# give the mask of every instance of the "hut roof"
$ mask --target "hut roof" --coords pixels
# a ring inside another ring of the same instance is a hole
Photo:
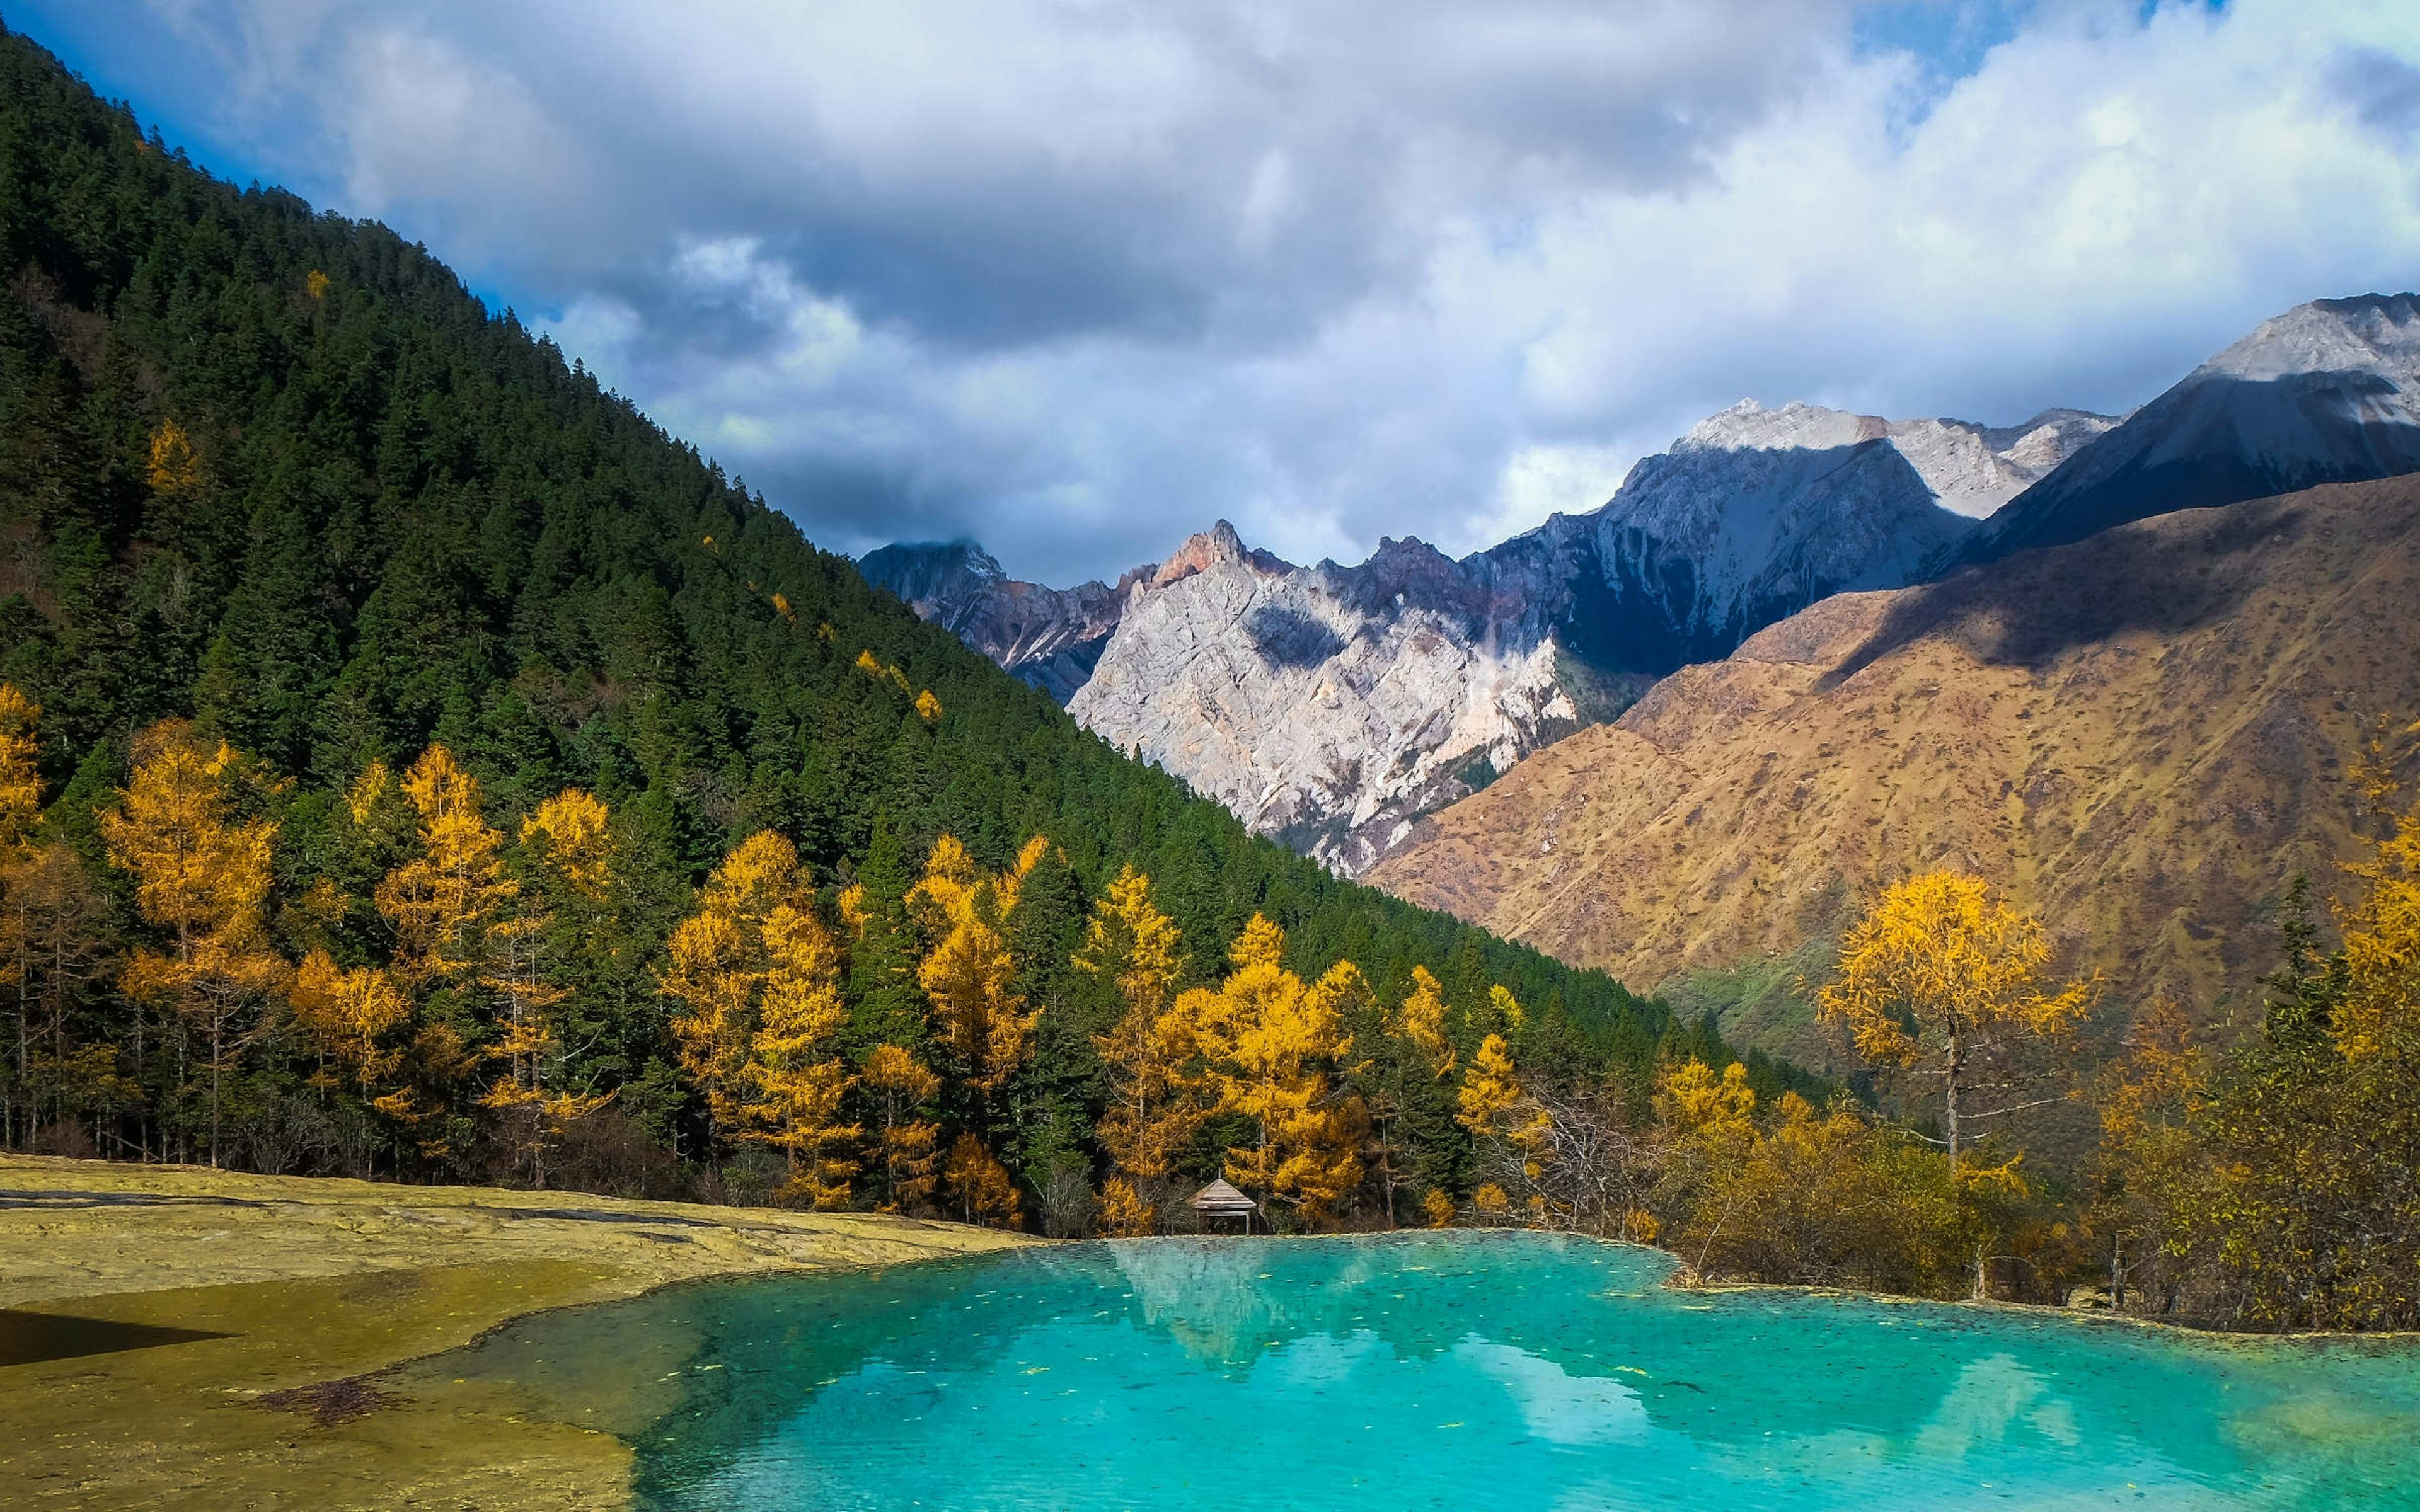
[[[1202,1212],[1216,1215],[1231,1215],[1257,1211],[1257,1203],[1223,1179],[1218,1179],[1189,1199],[1189,1206]]]

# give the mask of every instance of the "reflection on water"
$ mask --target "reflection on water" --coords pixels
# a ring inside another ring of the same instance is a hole
[[[1583,1507],[2420,1507],[2420,1351],[2407,1346],[2204,1340],[2029,1315],[1769,1292],[1692,1297],[1658,1287],[1667,1260],[1651,1252],[1533,1236],[1453,1234],[1304,1242],[1150,1241],[1061,1248],[850,1276],[717,1284],[532,1321],[442,1365],[563,1419],[620,1433],[638,1447],[642,1499],[659,1508]]]

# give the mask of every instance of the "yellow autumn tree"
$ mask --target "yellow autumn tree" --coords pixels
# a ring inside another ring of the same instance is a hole
[[[1489,1034],[1482,1040],[1458,1090],[1456,1120],[1477,1139],[1502,1138],[1507,1133],[1507,1122],[1520,1103],[1522,1094],[1507,1043],[1500,1035]]]
[[[249,1041],[239,1024],[286,983],[287,967],[268,944],[264,906],[270,894],[272,825],[266,818],[242,819],[236,812],[229,788],[248,773],[231,747],[203,739],[186,721],[171,720],[153,726],[135,740],[132,780],[99,822],[110,860],[134,878],[136,909],[164,938],[163,947],[135,949],[119,979],[129,997],[167,1007],[180,1023],[205,1035],[209,1052],[211,1165],[219,1164],[225,1078]]]
[[[552,980],[554,915],[539,893],[522,888],[506,916],[493,923],[485,981],[498,996],[500,1040],[490,1054],[505,1062],[506,1072],[481,1100],[489,1107],[539,1110],[540,1119],[557,1123],[586,1115],[604,1100],[573,1096],[551,1088],[546,1069],[562,1052],[554,1008],[569,994]],[[612,879],[613,856],[609,810],[591,794],[570,788],[545,801],[521,825],[519,838],[545,891],[582,904],[602,904]]]
[[[938,1180],[939,1127],[920,1116],[920,1110],[940,1091],[940,1080],[904,1046],[879,1044],[868,1055],[860,1073],[861,1084],[873,1093],[881,1126],[876,1131],[876,1151],[882,1192],[878,1211],[918,1212],[929,1203]]]
[[[2090,983],[2052,987],[2044,978],[2053,951],[2047,933],[2037,918],[1998,900],[1982,879],[1937,870],[1891,886],[1844,938],[1836,975],[1817,995],[1820,1017],[1846,1028],[1867,1059],[1940,1079],[1946,1141],[1953,1180],[1975,1122],[2016,1111],[2021,1103],[1978,1109],[1971,1098],[1984,1081],[2005,1088],[2021,1079],[2011,1057],[2027,1041],[2058,1041],[2072,1033],[2090,1008]]]
[[[1016,968],[1001,930],[1024,876],[1041,857],[1040,841],[1027,847],[1015,869],[996,878],[981,877],[959,841],[945,833],[936,843],[923,876],[908,893],[909,905],[928,933],[939,937],[919,966],[918,980],[932,1002],[939,1041],[961,1081],[983,1101],[995,1097],[1028,1058],[1039,1013],[1028,1011],[1022,997],[1011,990]]]
[[[1554,1115],[1523,1089],[1508,1043],[1500,1034],[1488,1033],[1475,1051],[1457,1092],[1456,1121],[1470,1133],[1483,1164],[1503,1169],[1502,1180],[1495,1184],[1502,1194],[1504,1181],[1524,1195],[1523,1205],[1535,1222],[1550,1216],[1545,1188],[1556,1127]],[[1491,989],[1493,1018],[1516,1026],[1523,1020],[1520,1007],[1508,990],[1499,985]]]
[[[1111,1032],[1095,1038],[1109,1082],[1109,1104],[1098,1125],[1099,1137],[1120,1171],[1129,1178],[1167,1178],[1172,1158],[1188,1145],[1206,1113],[1184,1072],[1198,1051],[1188,1015],[1171,1012],[1171,994],[1180,968],[1178,929],[1153,903],[1149,876],[1127,864],[1094,908],[1075,965],[1112,988],[1123,1011]]]
[[[777,909],[797,904],[799,860],[791,842],[770,831],[760,831],[741,841],[713,872],[700,896],[698,911],[674,930],[659,977],[660,989],[683,1007],[670,1024],[689,1081],[706,1099],[710,1148],[748,1127],[749,1068],[761,1021],[761,999],[771,969],[766,927]]]
[[[200,458],[187,432],[177,421],[168,418],[155,429],[150,439],[147,466],[147,482],[157,494],[173,498],[192,492],[200,483]]]
[[[411,1001],[387,972],[374,967],[341,969],[324,949],[309,954],[297,972],[289,998],[298,1024],[321,1057],[322,1069],[318,1078],[324,1086],[349,1082],[367,1100],[383,1097],[404,1057],[390,1038],[411,1020]]]
[[[1443,1079],[1456,1068],[1456,1052],[1446,1029],[1447,1008],[1441,984],[1425,966],[1414,965],[1412,989],[1397,1012],[1395,1033],[1419,1050],[1428,1062],[1435,1078]]]
[[[1021,1225],[1021,1211],[1014,1178],[976,1134],[965,1132],[954,1142],[943,1167],[942,1180],[963,1221],[968,1223],[1015,1227]]]
[[[2366,784],[2371,808],[2388,818],[2388,832],[2373,843],[2368,855],[2343,869],[2367,886],[2356,902],[2337,903],[2345,963],[2345,992],[2333,1024],[2339,1052],[2351,1063],[2407,1060],[2410,1070],[2420,1071],[2420,806],[2396,810],[2399,787],[2375,753],[2355,764],[2354,776]]]
[[[504,836],[483,817],[479,784],[443,745],[430,745],[406,775],[400,786],[419,817],[419,854],[388,873],[375,888],[375,902],[394,930],[396,973],[410,987],[473,984],[488,966],[491,927],[504,918],[520,892],[520,886],[504,871]]]
[[[1694,1057],[1667,1071],[1661,1079],[1655,1104],[1658,1117],[1678,1134],[1733,1141],[1752,1135],[1757,1099],[1743,1064],[1733,1061],[1717,1074],[1703,1061]]]
[[[75,853],[61,841],[37,846],[31,839],[41,816],[37,727],[40,709],[11,685],[0,684],[0,983],[16,1000],[14,1097],[8,1100],[11,1116],[22,1107],[28,1124],[40,1117],[44,1100],[53,1121],[61,1119],[85,1060],[75,1054],[67,1031],[68,1009],[75,991],[94,975],[101,953],[95,930],[103,907]],[[94,1051],[110,1051],[104,1072],[115,1075],[115,1050],[98,1045]],[[12,1140],[21,1131],[11,1123],[3,1130]]]
[[[1254,915],[1230,950],[1233,970],[1197,1028],[1220,1112],[1244,1116],[1256,1133],[1253,1144],[1228,1149],[1225,1173],[1235,1184],[1293,1207],[1307,1225],[1325,1223],[1361,1180],[1360,1148],[1367,1119],[1359,1099],[1342,1087],[1335,1072],[1353,1046],[1337,1009],[1342,998],[1359,985],[1359,973],[1342,962],[1312,987],[1283,967],[1284,934],[1264,917]]]
[[[609,808],[592,794],[572,787],[545,801],[521,824],[520,837],[523,845],[533,850],[541,864],[562,879],[566,886],[590,902],[603,903],[613,876],[613,846]]]
[[[0,851],[10,850],[25,842],[39,820],[41,790],[37,726],[41,708],[25,698],[12,684],[0,683]]]
[[[583,789],[567,789],[540,804],[520,825],[520,845],[540,886],[520,890],[503,917],[491,924],[483,983],[496,995],[499,1038],[489,1053],[506,1067],[479,1101],[501,1114],[505,1134],[537,1187],[546,1184],[546,1156],[574,1123],[604,1105],[613,1094],[585,1093],[558,1085],[563,1051],[558,1007],[569,994],[554,978],[557,953],[595,943],[579,930],[566,941],[548,899],[558,898],[581,913],[593,914],[606,902],[613,878],[613,858],[609,810]]]
[[[847,1015],[840,992],[838,953],[825,925],[808,908],[786,902],[775,907],[763,923],[766,979],[746,1075],[748,1086],[744,1109],[748,1121],[739,1137],[779,1148],[787,1156],[789,1176],[779,1196],[826,1209],[846,1206],[858,1164],[851,1152],[863,1129],[842,1120],[842,1102],[856,1082],[837,1048]]]

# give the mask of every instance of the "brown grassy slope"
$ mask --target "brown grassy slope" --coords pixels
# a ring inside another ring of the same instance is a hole
[[[2353,809],[2340,764],[2369,716],[2420,714],[2420,478],[2345,486],[2148,520],[2066,548],[2024,554],[1931,586],[1832,598],[1753,638],[1730,658],[1676,673],[1614,724],[1589,729],[1525,761],[1488,789],[1440,812],[1369,881],[1639,984],[1793,947],[1838,908],[1914,870],[1953,865],[2008,886],[2130,997],[2164,985],[2212,1014],[2247,1003],[2276,949],[2269,916],[2289,872],[2306,868],[2325,892],[2351,844]]]
[[[0,1312],[0,1507],[189,1508],[621,1508],[630,1502],[631,1449],[618,1437],[550,1419],[535,1404],[454,1378],[440,1363],[397,1373],[390,1366],[461,1346],[513,1317],[543,1308],[624,1298],[667,1283],[718,1275],[858,1269],[977,1252],[1021,1242],[997,1231],[870,1215],[797,1213],[480,1188],[421,1187],[0,1155],[0,1309],[194,1332],[199,1336],[104,1352],[10,1363],[22,1319]],[[678,1340],[630,1340],[627,1416],[641,1426],[677,1401]],[[263,1403],[365,1373],[361,1415],[333,1421]]]

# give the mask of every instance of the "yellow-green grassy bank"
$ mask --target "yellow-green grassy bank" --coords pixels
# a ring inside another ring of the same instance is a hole
[[[674,1282],[718,1275],[875,1267],[1002,1247],[1017,1237],[962,1226],[851,1214],[807,1214],[481,1188],[418,1187],[0,1155],[0,1309],[187,1331],[205,1336],[0,1366],[0,1505],[33,1508],[247,1507],[613,1508],[628,1503],[629,1453],[616,1437],[533,1418],[425,1369],[375,1378],[359,1415],[314,1412],[312,1389],[458,1347],[512,1318],[542,1308],[622,1298]],[[262,1404],[279,1392],[298,1393],[291,1410]]]

